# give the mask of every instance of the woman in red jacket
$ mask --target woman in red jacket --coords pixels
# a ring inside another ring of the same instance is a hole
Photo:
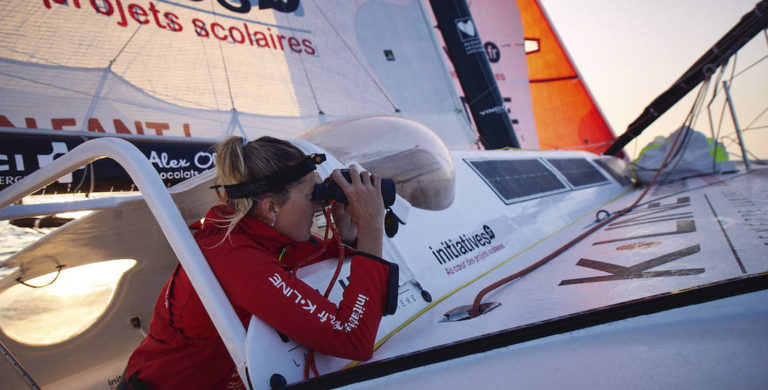
[[[213,207],[206,216],[202,229],[194,237],[245,327],[252,313],[291,339],[321,353],[354,360],[368,360],[372,355],[376,334],[382,315],[393,313],[396,306],[397,282],[397,266],[381,259],[384,211],[379,176],[350,167],[351,182],[346,181],[337,169],[331,174],[349,200],[348,206],[334,205],[333,212],[338,231],[345,242],[356,242],[356,254],[352,259],[349,284],[344,291],[342,301],[337,305],[295,277],[295,270],[324,247],[310,236],[314,213],[321,205],[313,197],[315,186],[321,179],[314,169],[319,160],[305,154],[288,142],[266,136],[245,145],[241,138],[231,137],[219,144],[216,157],[217,179],[225,194],[220,194],[224,204]],[[148,335],[131,356],[120,388],[191,389],[219,389],[244,388],[229,354],[183,269],[178,266],[162,290],[157,302]],[[339,246],[328,245],[319,260],[333,256]]]

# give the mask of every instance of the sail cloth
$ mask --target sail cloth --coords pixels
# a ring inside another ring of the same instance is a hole
[[[503,0],[475,0],[468,3],[474,24],[473,26],[480,37],[497,85],[499,89],[516,136],[522,149],[538,149],[539,145],[531,102],[524,46],[524,36],[520,19],[520,12],[514,2]],[[456,90],[462,97],[462,101],[466,104],[466,99],[457,74],[446,52],[444,57]],[[438,41],[445,47],[443,39],[440,35]]]
[[[670,182],[689,177],[710,174],[731,172],[735,170],[734,162],[728,161],[728,156],[722,144],[706,137],[703,133],[694,130],[687,126],[682,126],[672,133],[669,137],[659,136],[645,146],[633,164],[632,169],[633,176],[642,184],[649,184],[658,171],[670,149],[678,139],[674,154],[673,154],[657,180],[658,183]]]
[[[527,60],[533,109],[539,143],[542,149],[560,149],[583,150],[599,154],[608,148],[615,138],[609,126],[589,92],[551,25],[543,9],[537,0],[517,0],[521,15],[526,42]]]
[[[399,113],[422,122],[436,130],[452,149],[469,149],[475,138],[459,110],[461,106],[446,74],[422,5],[418,0],[355,1],[339,0],[310,1],[222,0],[203,1],[39,0],[10,0],[0,3],[0,127],[33,128],[147,135],[216,138],[225,134],[243,132],[251,137],[266,134],[287,138],[322,122],[351,115]]]

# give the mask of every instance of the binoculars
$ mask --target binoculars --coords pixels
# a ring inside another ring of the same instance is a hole
[[[348,204],[348,201],[341,187],[330,176],[322,183],[315,184],[312,199],[327,204],[334,200],[342,204]],[[381,178],[381,190],[385,208],[391,206],[395,200],[396,190],[395,185],[393,180],[388,178]],[[351,177],[348,169],[342,169],[341,173],[346,180],[351,183]]]

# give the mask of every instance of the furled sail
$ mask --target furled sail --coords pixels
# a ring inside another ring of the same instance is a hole
[[[531,97],[539,144],[542,149],[560,149],[583,150],[600,154],[608,148],[615,138],[610,128],[565,50],[543,9],[537,0],[516,0],[520,11],[525,38]]]

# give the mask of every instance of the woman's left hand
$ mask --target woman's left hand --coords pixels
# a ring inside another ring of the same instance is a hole
[[[357,237],[357,227],[353,224],[350,216],[347,210],[347,206],[339,203],[334,203],[331,210],[335,226],[336,226],[343,242],[347,244],[353,244]]]

